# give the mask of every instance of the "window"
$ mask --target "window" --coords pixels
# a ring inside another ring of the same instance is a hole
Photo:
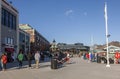
[[[6,17],[5,24],[6,26],[10,26],[8,24],[8,18],[9,20],[8,16],[8,12],[6,10],[5,12],[6,14],[5,19]]]
[[[1,20],[3,25],[5,25],[5,11],[6,10],[2,9],[2,19]]]
[[[20,44],[21,43],[25,43],[25,34],[20,32],[19,37]]]
[[[15,30],[16,30],[17,25],[16,24],[16,16],[12,14],[3,8],[2,9],[2,15],[1,20],[3,21],[1,21],[3,25]]]
[[[5,44],[12,44],[13,46],[14,42],[13,44],[14,40],[14,39],[9,37],[5,37]]]
[[[14,15],[12,19],[13,19],[13,29],[17,30],[16,29],[16,17]]]
[[[10,44],[11,40],[12,39],[8,38],[7,43]]]
[[[13,28],[13,24],[12,23],[13,19],[12,18],[12,14],[9,15],[10,19],[9,22],[11,23],[9,24],[12,30]]]
[[[13,46],[13,38],[11,38],[11,43]]]
[[[7,44],[7,37],[5,37],[5,44]]]

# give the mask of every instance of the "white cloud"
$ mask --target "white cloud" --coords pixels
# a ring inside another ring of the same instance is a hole
[[[73,10],[67,10],[65,13],[66,16],[68,16],[73,13]]]

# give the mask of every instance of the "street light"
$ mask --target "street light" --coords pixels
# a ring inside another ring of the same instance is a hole
[[[50,47],[52,52],[55,53],[57,49],[57,45],[55,40],[54,39],[51,45],[51,47]]]
[[[108,46],[108,39],[110,36],[108,33],[108,26],[107,19],[108,21],[107,12],[107,4],[105,2],[105,10],[104,8],[105,16],[105,21],[106,33],[106,40],[107,52],[107,63],[106,67],[110,67],[109,63],[109,59]]]

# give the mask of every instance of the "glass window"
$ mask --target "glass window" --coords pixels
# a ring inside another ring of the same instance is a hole
[[[16,26],[17,28],[16,23],[16,16],[15,16],[3,8],[2,9],[2,14],[1,12],[2,16],[1,19],[3,21],[1,21],[3,25],[4,25],[12,29],[16,30]]]
[[[8,12],[7,11],[8,15],[7,13],[8,21],[8,27],[10,27],[11,29],[10,24],[10,13]]]
[[[10,45],[11,40],[9,37],[7,40],[8,45],[9,43]]]
[[[9,21],[10,22],[9,25],[11,29],[13,29],[12,20],[12,14],[10,14],[9,17],[10,18]]]
[[[8,16],[8,12],[6,11],[5,10],[6,16],[6,18],[5,23],[7,27],[8,25],[8,18],[9,20]]]
[[[13,38],[11,38],[11,43],[13,46]]]
[[[1,21],[4,26],[4,21],[5,15],[4,14],[5,12],[3,8],[2,10],[2,19],[1,20],[3,21]]]
[[[5,37],[5,44],[7,44],[7,37]]]
[[[9,37],[5,37],[5,44],[12,44],[13,46],[14,39]]]
[[[13,16],[13,29],[16,30],[16,18],[17,17]]]

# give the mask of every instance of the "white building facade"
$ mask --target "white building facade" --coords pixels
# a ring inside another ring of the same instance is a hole
[[[17,10],[11,5],[13,4],[8,3],[7,0],[0,0],[0,13],[1,11],[0,16],[0,54],[4,53],[5,52],[6,52],[8,57],[8,61],[10,61],[11,54],[12,55],[14,55],[16,57],[19,50],[19,39],[18,41],[19,37],[19,30],[18,32],[19,28],[18,15],[19,14]]]
[[[1,12],[0,14],[0,55],[1,53]],[[0,1],[0,13],[1,11],[1,0]]]

